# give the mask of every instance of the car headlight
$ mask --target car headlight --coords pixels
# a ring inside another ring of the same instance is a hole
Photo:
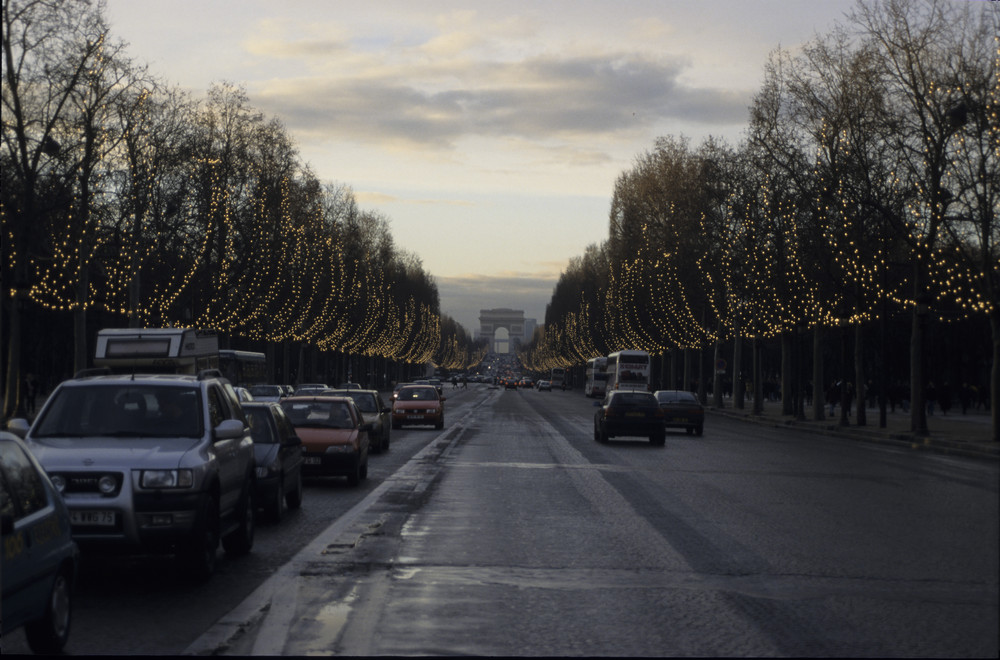
[[[113,495],[118,489],[118,481],[113,475],[102,475],[98,481],[98,490],[104,495]]]
[[[144,488],[190,488],[193,484],[193,471],[189,469],[178,469],[176,470],[143,470],[141,474],[140,485]]]
[[[262,478],[274,475],[280,473],[281,469],[280,460],[276,459],[266,466],[260,466],[256,467],[256,476]]]

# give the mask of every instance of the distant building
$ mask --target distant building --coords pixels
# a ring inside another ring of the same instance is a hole
[[[516,310],[504,308],[480,310],[480,328],[476,335],[476,339],[484,338],[488,340],[491,352],[504,353],[513,352],[516,347],[531,337],[537,324],[536,319],[525,319],[523,310]]]

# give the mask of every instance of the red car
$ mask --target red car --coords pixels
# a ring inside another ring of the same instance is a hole
[[[434,385],[406,385],[399,389],[396,399],[392,405],[392,428],[399,428],[405,425],[432,425],[437,429],[442,429],[444,425],[444,413],[443,404],[445,400]]]
[[[355,486],[367,477],[371,425],[364,422],[362,414],[353,400],[342,396],[317,395],[313,396],[293,396],[282,400],[281,405],[295,428],[296,434],[302,441],[304,462],[302,468],[304,475],[335,476],[346,476],[350,485]]]

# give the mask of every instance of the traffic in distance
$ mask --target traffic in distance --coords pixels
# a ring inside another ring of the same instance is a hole
[[[429,377],[395,385],[387,403],[382,392],[349,382],[334,388],[324,383],[278,384],[263,382],[267,364],[262,353],[219,349],[215,333],[187,329],[107,329],[99,332],[92,367],[57,385],[34,420],[12,419],[4,436],[4,489],[25,483],[34,500],[4,494],[4,633],[24,625],[31,648],[38,652],[57,652],[68,640],[79,552],[174,556],[191,581],[207,581],[216,570],[219,545],[230,556],[252,552],[258,515],[279,523],[286,511],[303,507],[303,478],[313,475],[343,477],[355,487],[368,477],[369,456],[390,450],[392,430],[410,426],[445,429],[445,383],[464,388],[471,382],[512,389],[571,390],[566,370],[559,368],[538,377],[522,373],[510,359],[482,372]],[[673,426],[702,434],[704,413],[697,401],[685,398],[678,409],[678,392],[649,392],[649,355],[642,351],[620,351],[587,363],[585,394],[604,399],[595,405],[594,436],[600,443],[619,436],[647,436],[652,444],[663,445],[666,428]],[[53,553],[37,552],[45,539],[57,544]],[[16,566],[18,577],[39,576],[26,587],[12,575]],[[28,480],[14,471],[37,472]],[[48,512],[40,525],[37,508]]]

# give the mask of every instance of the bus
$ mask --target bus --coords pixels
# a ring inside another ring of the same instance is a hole
[[[169,328],[119,329],[99,329],[96,345],[94,367],[108,367],[114,373],[166,373],[197,375],[200,370],[219,367],[218,337],[214,331],[189,328]]]
[[[586,372],[585,395],[588,397],[602,397],[606,392],[606,387],[608,376],[606,371],[607,357],[596,357],[587,361]]]
[[[224,349],[218,351],[219,357],[219,368],[225,378],[234,386],[245,387],[270,383],[265,353]]]
[[[218,369],[232,385],[245,387],[268,382],[266,356],[262,353],[219,349],[218,336],[214,330],[200,330],[192,328],[157,328],[123,329],[100,329],[97,336],[94,367],[108,367],[114,373],[175,374],[196,375],[204,369]]]
[[[638,390],[649,391],[650,381],[650,357],[647,351],[631,350],[624,350],[610,354],[607,358],[606,370],[608,375],[607,388],[611,390]]]
[[[565,390],[566,386],[565,377],[565,369],[560,367],[551,368],[550,377],[550,383],[552,388],[559,388]]]

